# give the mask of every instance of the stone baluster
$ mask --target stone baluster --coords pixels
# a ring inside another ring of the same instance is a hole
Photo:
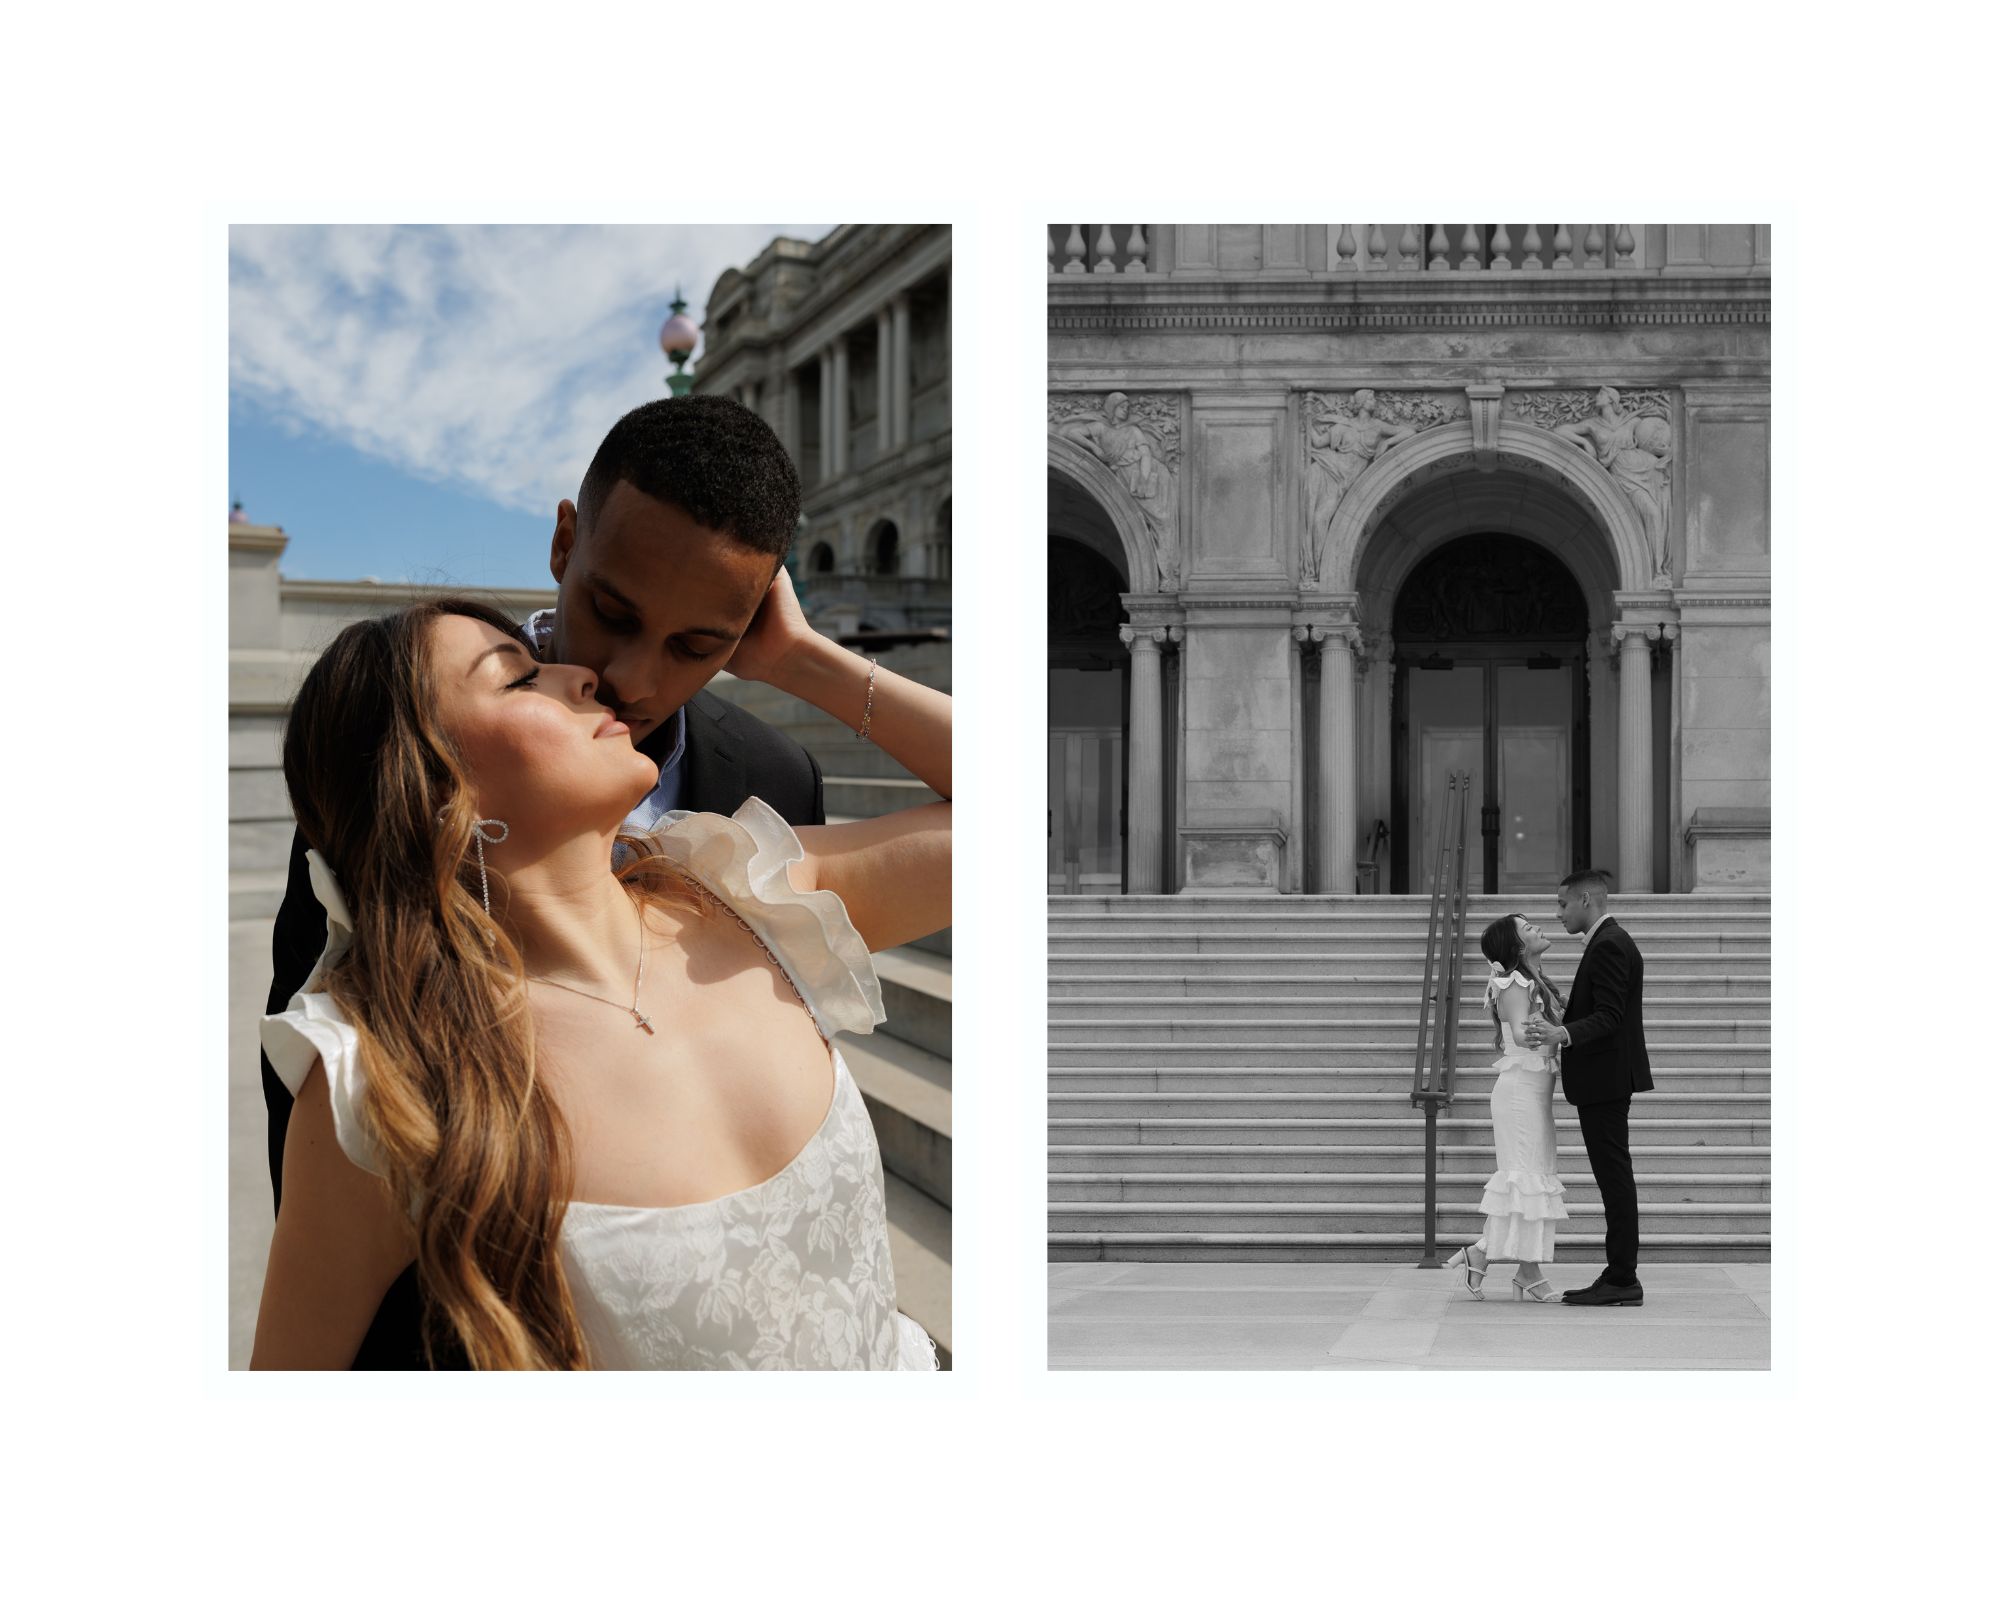
[[[1367,242],[1368,256],[1366,271],[1387,271],[1387,257],[1388,244],[1381,224],[1374,224],[1369,227]]]
[[[1065,243],[1066,262],[1062,270],[1065,275],[1084,274],[1087,270],[1084,264],[1085,246],[1081,225],[1072,224]]]
[[[1048,275],[1055,275],[1056,271],[1055,260],[1055,242],[1054,229],[1053,225],[1049,228],[1046,242]]]
[[[911,364],[911,306],[908,292],[894,295],[890,304],[892,355],[890,397],[891,448],[900,449],[910,444],[912,379]]]
[[[1555,252],[1551,270],[1574,270],[1574,264],[1571,256],[1572,238],[1567,225],[1557,224],[1552,241]]]
[[[1356,271],[1356,246],[1351,224],[1342,224],[1337,237],[1335,271]]]
[[[1428,245],[1430,257],[1427,270],[1435,272],[1450,271],[1449,254],[1449,245],[1442,224],[1434,224]]]
[[[1523,240],[1524,259],[1521,265],[1524,271],[1543,270],[1544,264],[1541,259],[1542,241],[1538,225],[1531,223],[1527,225]]]
[[[1321,894],[1351,895],[1355,892],[1356,760],[1354,649],[1359,633],[1353,626],[1313,627],[1313,636],[1320,644],[1318,813],[1322,866]]]
[[[1513,245],[1505,223],[1497,223],[1492,237],[1491,256],[1491,270],[1498,272],[1512,270],[1512,265],[1510,253]]]
[[[1420,270],[1422,266],[1422,245],[1415,225],[1402,225],[1398,246],[1396,271],[1411,271]]]
[[[1619,798],[1619,849],[1618,888],[1623,894],[1651,892],[1653,827],[1651,641],[1660,635],[1659,625],[1619,623],[1611,631],[1620,645]]]
[[[1101,224],[1095,245],[1096,261],[1091,271],[1100,274],[1116,273],[1115,259],[1116,247],[1110,225]]]
[[[1622,269],[1630,269],[1636,266],[1635,254],[1636,243],[1629,224],[1617,224],[1613,242],[1616,255],[1615,266]]]
[[[1476,272],[1482,270],[1479,255],[1480,248],[1477,225],[1467,223],[1461,242],[1462,256],[1457,269],[1462,272]]]
[[[1148,248],[1142,225],[1134,224],[1131,229],[1127,244],[1128,261],[1124,271],[1128,274],[1144,274],[1147,269],[1145,263]]]
[[[1605,240],[1602,225],[1590,224],[1587,229],[1584,240],[1585,260],[1583,264],[1586,269],[1601,269],[1605,267],[1604,253]]]
[[[1160,647],[1168,641],[1169,631],[1166,627],[1145,628],[1126,625],[1118,633],[1131,654],[1127,796],[1127,893],[1154,894],[1161,893],[1164,814],[1164,775]]]

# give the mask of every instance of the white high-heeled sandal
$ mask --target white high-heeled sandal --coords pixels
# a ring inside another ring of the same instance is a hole
[[[1483,1301],[1483,1292],[1480,1286],[1486,1273],[1486,1267],[1475,1268],[1471,1261],[1471,1251],[1477,1247],[1476,1243],[1465,1246],[1445,1263],[1446,1268],[1457,1272],[1464,1287],[1473,1299]]]
[[[1516,1303],[1530,1298],[1538,1303],[1549,1303],[1559,1299],[1560,1295],[1544,1276],[1531,1281],[1524,1281],[1518,1270],[1512,1281]]]

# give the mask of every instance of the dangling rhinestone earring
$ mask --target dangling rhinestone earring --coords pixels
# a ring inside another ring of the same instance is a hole
[[[481,879],[483,908],[490,919],[490,901],[488,890],[487,871],[484,854],[484,844],[488,842],[498,845],[507,839],[510,831],[506,823],[497,819],[476,819],[473,829],[474,846]],[[488,834],[488,828],[498,830],[497,834]]]

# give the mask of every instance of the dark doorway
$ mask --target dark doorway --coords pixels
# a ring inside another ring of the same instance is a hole
[[[1049,539],[1048,630],[1048,890],[1052,893],[1114,894],[1123,892],[1125,877],[1125,783],[1129,696],[1128,658],[1118,632],[1123,620],[1121,574],[1102,555],[1072,539]]]
[[[1393,693],[1391,890],[1396,893],[1429,893],[1436,869],[1445,782],[1451,770],[1471,771],[1481,839],[1475,893],[1547,892],[1567,872],[1590,863],[1587,612],[1583,593],[1567,567],[1544,547],[1519,536],[1489,533],[1455,539],[1424,558],[1398,591],[1393,622],[1396,670]]]

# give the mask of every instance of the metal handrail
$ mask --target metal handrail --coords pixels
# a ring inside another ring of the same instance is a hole
[[[1425,1251],[1420,1266],[1439,1267],[1436,1249],[1438,1152],[1437,1117],[1452,1104],[1454,1095],[1463,949],[1468,908],[1466,841],[1471,771],[1455,771],[1449,774],[1439,832],[1439,855],[1429,909],[1423,990],[1420,1002],[1412,1103],[1425,1113]],[[1434,1034],[1431,1025],[1434,1012],[1438,1021]]]

